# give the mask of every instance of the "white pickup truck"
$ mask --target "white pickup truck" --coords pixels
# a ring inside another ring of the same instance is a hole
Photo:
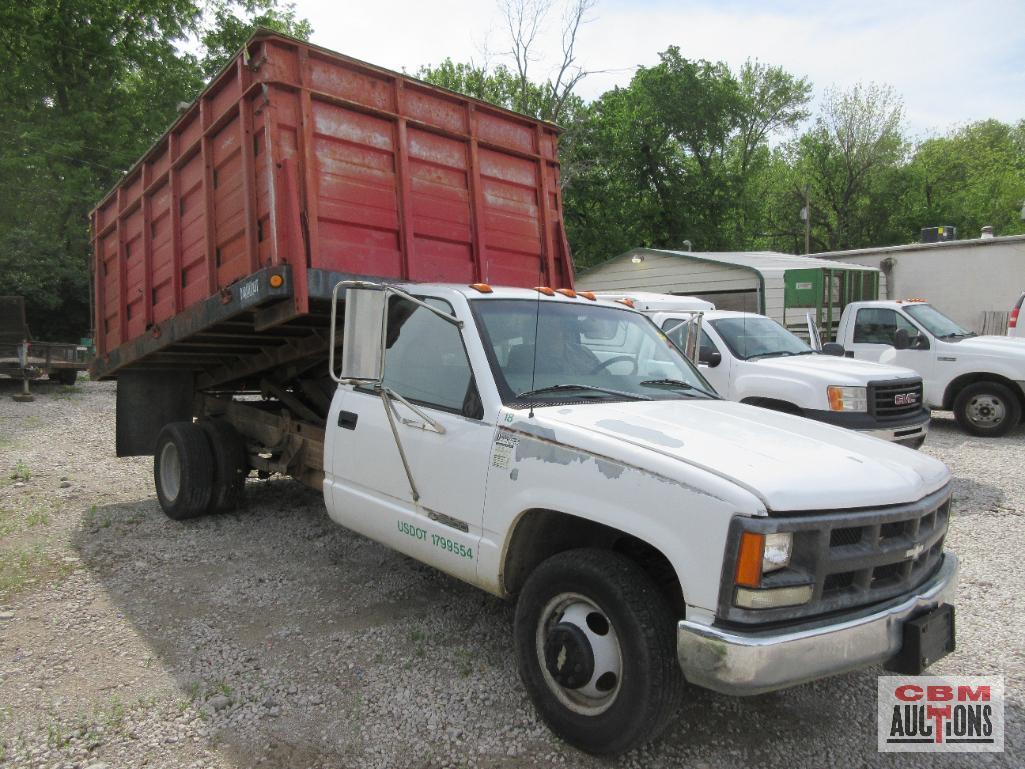
[[[289,419],[284,451],[312,452],[323,435],[323,495],[332,520],[491,593],[516,599],[514,642],[519,673],[543,720],[565,740],[590,752],[614,755],[653,738],[672,720],[686,683],[738,695],[762,693],[884,661],[898,671],[919,672],[954,648],[953,607],[958,560],[943,548],[951,512],[950,473],[939,460],[832,426],[720,399],[682,353],[641,313],[583,292],[420,284],[392,285],[339,282],[332,302],[331,376],[337,381],[326,424],[319,432]],[[226,433],[250,419],[266,432],[270,420],[247,402],[205,395],[199,421],[168,424],[156,442],[155,475],[161,506],[176,518],[202,513],[208,499],[189,479],[210,479],[204,430],[221,457]],[[337,345],[335,314],[345,288],[343,344]],[[213,488],[233,483],[214,464]],[[250,427],[250,451],[260,450],[260,431]]]
[[[774,320],[759,314],[716,310],[711,303],[692,297],[635,292],[627,294],[598,294],[610,298],[630,299],[634,307],[647,315],[685,352],[691,331],[698,328],[700,342],[696,355],[701,373],[722,397],[748,404],[808,417],[918,449],[925,441],[930,421],[929,411],[923,405],[922,377],[910,369],[848,359],[814,349]],[[700,312],[700,323],[694,322]]]
[[[923,300],[903,300],[855,302],[847,305],[840,319],[836,341],[855,359],[891,364],[913,369],[924,379],[925,405],[935,410],[952,410],[959,425],[969,433],[981,436],[1002,436],[1020,424],[1025,402],[1025,340],[1003,336],[979,336],[965,329]]]

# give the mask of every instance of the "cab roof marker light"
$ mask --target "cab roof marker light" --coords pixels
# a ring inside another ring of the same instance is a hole
[[[596,301],[597,298],[594,292],[588,291],[578,291],[577,295],[585,298],[591,301]]]
[[[560,294],[569,298],[577,298],[577,293],[573,289],[565,288],[556,289],[556,293]]]
[[[469,287],[483,294],[488,294],[493,293],[493,288],[489,284],[485,283],[472,283]]]
[[[554,296],[555,292],[552,288],[545,286],[539,286],[534,289],[545,296]]]
[[[616,302],[624,305],[631,308],[634,308],[634,303],[631,299],[625,298],[615,300]]]

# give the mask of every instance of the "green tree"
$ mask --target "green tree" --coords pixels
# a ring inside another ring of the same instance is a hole
[[[908,168],[909,186],[902,208],[904,231],[909,238],[916,238],[921,227],[948,224],[958,226],[960,237],[977,237],[983,225],[992,225],[997,234],[1013,234],[1025,232],[1021,216],[1022,207],[1025,202],[1025,121],[1013,126],[994,120],[985,120],[962,127],[945,136],[928,139],[919,145]]]
[[[192,100],[205,82],[203,62],[210,62],[218,51],[206,47],[199,57],[179,50],[191,36],[228,44],[230,33],[218,34],[222,27],[239,34],[240,17],[214,14],[213,26],[204,21],[203,7],[192,0],[134,0],[129,5],[115,0],[25,0],[0,7],[0,240],[0,274],[5,280],[4,291],[26,296],[32,330],[40,338],[76,338],[89,330],[89,274],[91,258],[88,211],[175,118],[180,103]]]
[[[777,177],[785,187],[776,197],[777,209],[771,213],[771,228],[786,243],[803,236],[804,225],[798,216],[807,195],[810,200],[812,251],[845,249],[889,243],[901,237],[895,216],[907,182],[904,170],[908,147],[902,128],[902,102],[891,87],[871,84],[857,86],[845,92],[828,91],[815,125],[787,147],[784,154],[790,171]]]
[[[725,63],[686,59],[676,47],[661,53],[659,65],[638,70],[628,87],[604,93],[590,108],[570,155],[578,170],[565,189],[567,228],[578,266],[593,264],[635,245],[683,249],[687,240],[695,250],[745,249],[756,242],[762,233],[760,178],[769,163],[768,138],[794,127],[804,117],[811,85],[779,68],[748,62],[735,75]]]

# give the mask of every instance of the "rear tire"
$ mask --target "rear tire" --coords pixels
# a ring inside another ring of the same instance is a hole
[[[206,432],[199,425],[189,422],[175,422],[165,426],[158,436],[154,458],[154,479],[159,503],[167,516],[175,520],[186,520],[206,513],[210,506],[213,489],[213,458]]]
[[[1006,434],[1020,423],[1022,411],[1020,401],[1009,388],[997,382],[984,381],[972,384],[962,389],[955,399],[953,409],[957,423],[967,432],[975,436],[988,437],[998,437]]]
[[[660,591],[636,563],[612,551],[580,549],[559,553],[540,564],[527,580],[517,602],[514,634],[519,674],[540,716],[555,733],[574,746],[593,754],[616,755],[654,739],[663,731],[678,708],[684,681],[677,662],[674,617]]]
[[[213,486],[209,512],[224,512],[236,509],[240,504],[243,496],[245,480],[249,472],[248,458],[243,440],[233,426],[223,421],[212,420],[200,422],[200,426],[208,438],[213,459]]]

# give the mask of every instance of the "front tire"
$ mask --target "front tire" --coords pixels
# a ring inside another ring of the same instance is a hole
[[[591,753],[607,755],[622,753],[655,738],[664,730],[679,705],[684,681],[676,657],[674,617],[661,593],[638,565],[621,555],[605,550],[577,549],[554,555],[534,569],[520,593],[516,609],[514,633],[519,674],[540,716],[555,733],[574,746]]]
[[[175,520],[184,520],[198,516],[207,512],[211,502],[213,489],[213,457],[205,431],[197,424],[190,422],[177,422],[166,425],[158,436],[154,458],[154,479],[159,503],[167,516]]]
[[[954,402],[954,412],[957,423],[967,432],[975,436],[988,437],[998,437],[1006,434],[1020,423],[1022,412],[1020,402],[1011,390],[1000,383],[985,381],[972,384],[961,390]]]

